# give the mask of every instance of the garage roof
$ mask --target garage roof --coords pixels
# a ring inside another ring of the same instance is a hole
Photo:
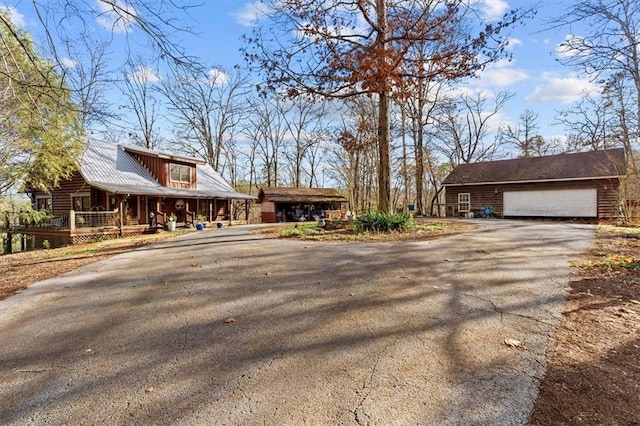
[[[332,188],[295,188],[273,187],[265,187],[260,190],[258,197],[258,202],[262,202],[264,198],[271,202],[302,203],[344,202],[348,201],[345,197],[340,194],[339,190]]]
[[[477,185],[488,184],[583,180],[617,178],[626,175],[626,163],[624,150],[621,148],[606,150],[575,153],[566,153],[557,155],[538,157],[533,157],[468,164],[462,164],[456,167],[443,182],[443,186],[464,185]]]

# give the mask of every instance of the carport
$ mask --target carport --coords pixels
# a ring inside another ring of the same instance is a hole
[[[261,205],[261,217],[262,223],[273,223],[283,221],[311,220],[315,217],[322,217],[333,212],[338,212],[346,210],[348,202],[347,198],[340,194],[339,190],[332,188],[293,188],[271,187],[264,187],[259,190],[258,201]]]

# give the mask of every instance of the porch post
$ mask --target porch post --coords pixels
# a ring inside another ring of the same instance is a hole
[[[230,198],[228,199],[227,199],[229,214],[229,226],[233,225],[232,224],[233,210],[233,204],[231,198]]]
[[[72,209],[69,213],[69,226],[70,230],[72,233],[75,232],[76,228],[75,212],[76,211]]]
[[[120,237],[124,237],[124,218],[125,220],[124,211],[124,197],[120,196],[119,199],[119,214],[120,218],[119,235]]]
[[[245,220],[248,225],[249,223],[249,202],[246,198],[245,200]]]

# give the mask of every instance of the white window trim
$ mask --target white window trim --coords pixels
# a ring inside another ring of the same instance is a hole
[[[470,212],[470,208],[471,200],[470,193],[458,193],[458,211],[463,213]],[[466,205],[466,209],[461,208],[462,204]],[[466,201],[461,198],[465,198],[466,196]]]

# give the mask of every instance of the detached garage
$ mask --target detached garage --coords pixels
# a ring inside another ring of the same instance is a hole
[[[460,165],[445,179],[447,216],[481,216],[489,214],[501,217],[595,218],[600,219],[613,218],[619,215],[619,193],[620,179],[625,176],[626,162],[623,149],[608,150],[506,160]]]

